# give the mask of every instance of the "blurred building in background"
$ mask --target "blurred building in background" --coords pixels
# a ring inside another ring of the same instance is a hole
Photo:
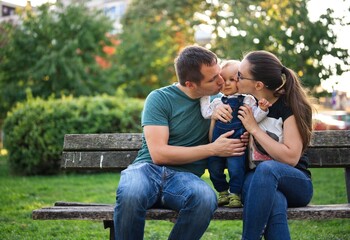
[[[102,10],[106,16],[108,16],[113,22],[114,29],[113,33],[120,33],[122,30],[122,26],[120,22],[123,15],[125,14],[127,7],[131,0],[55,0],[67,5],[75,3],[82,4],[86,4],[89,8],[94,9]],[[17,22],[19,18],[18,13],[20,9],[27,8],[34,9],[31,4],[31,1],[20,1],[26,5],[21,5],[10,3],[15,1],[7,0],[4,1],[0,0],[0,6],[1,10],[0,21],[8,21]],[[50,0],[50,2],[55,2],[52,0]]]
[[[18,10],[19,9],[24,7],[25,6],[20,6],[15,4],[3,1],[0,1],[0,7],[1,11],[0,16],[0,22],[5,21],[17,22],[19,18],[17,14]]]
[[[122,30],[122,26],[120,22],[122,17],[125,13],[128,5],[131,1],[132,0],[57,0],[63,3],[64,5],[68,5],[74,3],[85,3],[89,8],[93,8],[98,9],[103,11],[105,15],[109,17],[113,22],[114,29],[114,33],[120,33]]]

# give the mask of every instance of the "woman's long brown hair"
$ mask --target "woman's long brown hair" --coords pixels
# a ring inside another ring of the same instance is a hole
[[[265,84],[265,87],[273,91],[274,91],[275,96],[280,97],[285,100],[285,103],[291,108],[297,123],[298,129],[302,138],[303,146],[303,151],[306,149],[310,142],[312,133],[312,114],[313,108],[301,84],[299,79],[294,71],[284,66],[278,58],[272,53],[265,51],[254,51],[247,54],[245,57],[251,65],[250,72],[254,79],[258,79]]]

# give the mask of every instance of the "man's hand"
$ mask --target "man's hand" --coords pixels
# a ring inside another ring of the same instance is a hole
[[[233,134],[234,130],[228,132],[223,134],[212,143],[213,144],[213,148],[215,151],[215,156],[226,157],[243,155],[245,152],[246,146],[246,142],[248,142],[248,134],[246,134],[246,133],[242,135],[241,139],[234,139],[228,138]],[[244,139],[244,141],[241,140]]]

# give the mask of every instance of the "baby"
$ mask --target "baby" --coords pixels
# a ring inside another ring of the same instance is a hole
[[[259,100],[257,107],[257,102],[253,96],[249,95],[243,95],[238,93],[237,84],[237,75],[240,62],[236,60],[228,60],[222,66],[221,75],[225,82],[222,91],[221,89],[222,96],[214,98],[211,102],[209,96],[201,98],[201,110],[204,118],[212,118],[209,134],[210,141],[214,141],[222,134],[229,131],[234,130],[234,132],[231,138],[240,138],[242,134],[246,131],[243,125],[237,116],[239,108],[244,104],[252,107],[256,121],[259,122],[267,116],[270,103],[264,99]],[[210,178],[216,191],[219,193],[218,204],[220,206],[235,207],[241,207],[241,193],[244,179],[246,162],[246,153],[245,155],[225,158],[216,156],[208,158],[208,169],[210,174]],[[221,116],[223,121],[214,119],[213,114],[215,108],[222,104],[229,104],[232,110],[232,118],[229,122],[225,116]],[[224,171],[227,166],[230,179],[228,183]]]

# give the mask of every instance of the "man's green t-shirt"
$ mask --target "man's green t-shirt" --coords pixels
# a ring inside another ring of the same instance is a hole
[[[174,84],[169,86],[152,91],[146,99],[144,109],[142,115],[142,127],[149,125],[168,126],[169,130],[169,145],[178,146],[196,146],[206,144],[208,143],[208,133],[210,124],[210,120],[202,118],[200,108],[200,99],[191,99]],[[168,165],[166,166],[174,170],[191,172],[199,176],[203,175],[207,163],[206,158],[192,163],[181,165]],[[134,162],[152,162],[148,148],[144,136],[142,146]]]

